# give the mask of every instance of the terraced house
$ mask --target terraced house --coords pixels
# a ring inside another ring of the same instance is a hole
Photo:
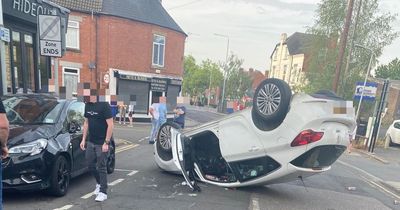
[[[68,22],[68,29],[66,39],[67,52],[59,61],[59,84],[66,87],[68,93],[76,94],[78,83],[89,82],[95,83],[102,92],[97,94],[106,96],[106,101],[110,100],[112,95],[117,95],[118,101],[122,101],[126,104],[135,103],[135,112],[140,114],[147,115],[148,108],[151,104],[152,96],[166,96],[169,110],[176,106],[176,97],[180,94],[183,72],[184,45],[187,35],[171,17],[163,7],[160,0],[51,0],[56,3],[71,10]]]

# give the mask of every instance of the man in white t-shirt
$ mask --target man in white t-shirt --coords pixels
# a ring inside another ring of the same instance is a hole
[[[159,127],[159,115],[158,108],[160,104],[159,103],[159,99],[158,97],[154,97],[153,99],[153,103],[151,106],[150,105],[149,112],[151,116],[152,127],[149,142],[149,144],[154,144]]]

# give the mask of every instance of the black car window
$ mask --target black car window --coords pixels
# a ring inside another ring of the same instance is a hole
[[[68,109],[67,116],[68,123],[69,122],[73,121],[78,123],[78,124],[82,126],[84,122],[84,112],[85,104],[81,102],[73,102]]]
[[[242,182],[257,178],[265,175],[279,168],[280,164],[271,158],[267,156],[263,157],[245,160],[232,162],[229,163],[232,169],[236,175],[240,182]]]
[[[32,95],[26,96],[23,95],[19,96],[7,96],[1,97],[6,111],[6,115],[11,125],[12,124],[51,124],[56,123],[61,112],[63,106],[65,102],[63,101],[59,101],[55,98],[48,97],[44,97],[39,95]]]
[[[399,129],[400,129],[400,122],[396,122],[395,124],[394,122],[394,128]]]

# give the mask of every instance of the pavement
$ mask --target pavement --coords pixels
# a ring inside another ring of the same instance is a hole
[[[363,174],[368,177],[369,180],[377,182],[383,185],[399,196],[400,196],[400,145],[396,145],[388,148],[378,147],[375,148],[373,153],[368,152],[367,150],[359,149],[353,149],[351,153],[346,153],[345,157],[341,160],[354,166],[352,168],[357,170]]]

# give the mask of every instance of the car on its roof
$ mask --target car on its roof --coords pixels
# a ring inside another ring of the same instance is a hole
[[[221,119],[201,125],[192,129],[182,130],[175,124],[168,122],[162,125],[159,130],[157,140],[154,146],[154,155],[156,164],[163,170],[170,172],[182,174],[191,188],[197,189],[195,180],[223,187],[240,187],[252,185],[261,185],[291,181],[299,178],[303,178],[330,170],[332,165],[346,149],[350,142],[351,134],[356,125],[354,111],[351,101],[346,101],[329,91],[321,91],[312,95],[301,93],[293,95],[288,84],[282,80],[276,79],[266,79],[257,87],[253,100],[253,107],[228,115]]]
[[[3,173],[2,180],[4,191],[10,191],[15,190],[20,191],[47,190],[52,194],[58,196],[66,195],[71,178],[82,174],[89,171],[85,159],[85,152],[80,149],[80,144],[82,137],[82,129],[84,121],[84,110],[85,104],[76,100],[61,100],[53,96],[44,94],[15,94],[1,97],[10,126],[9,138],[7,143],[9,150],[9,157],[2,160]],[[113,139],[112,140],[107,160],[107,169],[108,173],[113,173],[115,166],[115,143]]]

